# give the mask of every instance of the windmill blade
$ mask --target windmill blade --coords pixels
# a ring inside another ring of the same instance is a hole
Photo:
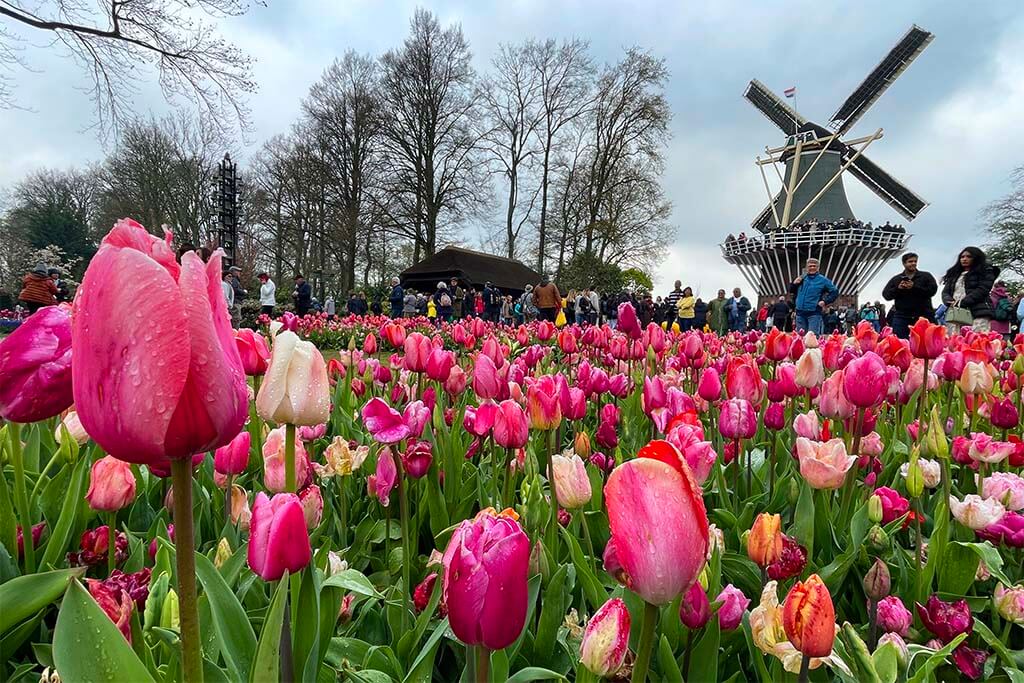
[[[764,233],[768,231],[767,229],[773,217],[772,205],[770,204],[763,209],[751,223],[752,228],[761,232]]]
[[[907,219],[912,221],[926,207],[928,203],[907,187],[865,156],[861,155],[848,167],[848,171],[863,183]],[[855,152],[851,147],[844,154],[844,161],[850,158]]]
[[[914,24],[910,29],[845,101],[831,118],[830,126],[840,134],[848,130],[902,73],[927,46],[935,36]]]
[[[782,131],[788,135],[794,134],[807,120],[766,87],[763,83],[755,79],[751,81],[744,93],[744,97],[748,100]]]

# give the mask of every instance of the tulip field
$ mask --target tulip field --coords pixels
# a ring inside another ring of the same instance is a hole
[[[71,306],[43,308],[0,342],[0,445],[0,640],[2,679],[13,681],[355,681],[777,681],[910,682],[975,680],[1024,682],[1024,455],[1021,420],[1024,341],[966,331],[955,336],[921,319],[904,341],[863,321],[852,335],[680,332],[640,324],[628,303],[620,307],[617,327],[536,323],[511,328],[473,319],[433,325],[425,319],[281,317],[256,330],[232,330],[221,287],[221,256],[182,255],[133,221],[123,219],[102,241]]]

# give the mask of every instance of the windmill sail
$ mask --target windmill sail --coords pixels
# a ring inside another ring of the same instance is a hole
[[[759,81],[755,79],[751,81],[744,93],[744,97],[748,100],[783,132],[787,134],[794,134],[807,120]]]

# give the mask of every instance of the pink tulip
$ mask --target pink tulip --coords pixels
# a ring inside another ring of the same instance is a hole
[[[553,376],[545,375],[535,379],[528,387],[527,398],[531,427],[545,431],[556,429],[561,422],[562,417],[559,399],[558,385]]]
[[[503,380],[491,358],[481,352],[476,358],[473,369],[472,387],[477,396],[484,400],[499,398]]]
[[[1011,442],[996,441],[990,435],[982,433],[972,433],[969,445],[968,453],[971,460],[977,462],[982,462],[990,464],[1001,462],[1010,456],[1015,450],[1015,445]]]
[[[671,429],[666,436],[666,440],[680,452],[690,468],[693,476],[698,485],[702,485],[709,475],[717,456],[712,444],[704,439],[704,435],[701,428],[686,424],[680,424]]]
[[[263,446],[264,486],[273,493],[286,491],[285,457],[286,443],[285,426],[281,426],[269,432]],[[297,489],[304,487],[309,480],[310,474],[309,458],[301,440],[295,440],[295,460],[296,482]]]
[[[76,407],[85,430],[110,455],[129,462],[148,463],[184,458],[222,446],[240,431],[248,414],[247,386],[221,288],[221,259],[219,251],[205,265],[194,251],[185,254],[179,267],[168,241],[159,240],[132,220],[120,220],[106,237],[90,263],[76,297],[72,317],[73,384]],[[141,290],[147,293],[141,301],[137,295]]]
[[[721,398],[722,384],[717,370],[713,367],[707,367],[701,373],[698,388],[698,395],[703,399],[710,402],[716,401]]]
[[[493,435],[496,445],[505,448],[520,448],[526,445],[529,434],[529,426],[526,413],[520,405],[512,400],[506,400],[498,404],[494,417],[493,428]]]
[[[877,605],[876,623],[885,633],[898,633],[902,638],[906,636],[913,621],[913,617],[911,613],[905,606],[899,597],[891,595],[880,600]]]
[[[230,443],[217,449],[214,455],[214,468],[216,472],[225,475],[238,475],[244,472],[248,464],[251,445],[251,434],[247,431],[241,431]]]
[[[380,398],[374,397],[362,408],[362,415],[365,426],[375,440],[379,443],[389,444],[396,443],[409,437],[411,432],[402,415],[392,408]]]
[[[844,442],[838,438],[825,442],[816,442],[799,436],[796,440],[796,449],[800,467],[800,473],[812,488],[819,489],[837,489],[844,483],[847,472],[856,460],[856,456],[848,456],[846,450]]]
[[[555,454],[551,455],[551,471],[554,481],[558,502],[562,507],[572,510],[582,507],[589,502],[592,496],[592,490],[590,480],[584,463],[580,456],[574,452],[569,455]]]
[[[818,415],[813,410],[806,413],[797,414],[794,418],[793,423],[794,430],[797,436],[816,441],[822,439],[822,427]]]
[[[605,497],[608,513],[613,551],[627,587],[649,603],[660,606],[667,604],[690,588],[705,563],[709,537],[707,518],[700,490],[687,466],[667,442],[653,442],[638,452],[637,458],[616,467],[605,486]]]
[[[574,387],[566,387],[560,394],[560,406],[563,416],[568,420],[581,420],[586,416],[587,406],[586,397],[583,391]]]
[[[639,339],[642,333],[636,311],[632,304],[628,302],[619,303],[618,310],[618,316],[616,329],[623,334],[633,339]]]
[[[431,411],[422,400],[417,400],[409,403],[403,412],[402,418],[409,431],[409,436],[417,439],[421,437],[425,427],[431,417]]]
[[[0,417],[13,422],[29,423],[53,417],[69,407],[73,402],[71,353],[72,341],[71,320],[65,307],[49,306],[40,309],[25,320],[7,337],[0,342]]]
[[[279,493],[270,498],[260,491],[256,497],[252,512],[248,550],[248,565],[252,571],[266,581],[280,580],[286,570],[293,573],[304,568],[309,564],[312,555],[303,507],[298,496],[290,493]]]
[[[136,481],[129,464],[111,456],[105,456],[92,465],[90,477],[90,485],[85,498],[92,509],[99,511],[115,512],[128,506],[134,500],[136,493]]]
[[[440,349],[433,349],[427,359],[426,370],[427,376],[431,379],[442,383],[447,381],[455,364],[455,357],[453,353]]]
[[[655,375],[653,376],[645,376],[643,382],[643,388],[641,398],[643,412],[649,416],[657,409],[665,407],[667,403],[667,397],[664,382],[660,376]]]
[[[466,407],[463,420],[463,427],[469,432],[478,437],[482,437],[488,434],[494,426],[497,418],[498,409],[498,405],[490,401],[484,401],[481,405],[476,407],[471,405]]]
[[[1008,472],[993,472],[986,476],[982,484],[982,498],[998,500],[1007,510],[1016,511],[1024,509],[1024,479],[1016,474]]]
[[[857,407],[848,400],[843,390],[845,375],[845,370],[840,370],[831,375],[823,382],[818,399],[818,407],[821,414],[825,417],[844,420],[853,417],[856,413]]]
[[[630,616],[624,601],[620,598],[614,598],[609,600],[594,613],[585,629],[580,647],[580,662],[587,670],[601,678],[607,677],[617,672],[622,666],[629,650]]]
[[[243,328],[235,331],[235,340],[243,369],[246,375],[253,376],[258,376],[266,373],[271,355],[266,339],[263,335],[251,329]]]
[[[444,388],[447,393],[452,396],[457,396],[464,391],[467,383],[467,376],[464,370],[460,366],[456,365],[451,368],[448,378],[444,383]]]
[[[396,483],[398,474],[394,456],[390,448],[385,448],[379,453],[375,474],[370,475],[367,479],[368,492],[371,497],[377,498],[384,507],[389,507],[390,494]]]
[[[720,434],[729,439],[748,439],[753,437],[757,430],[757,417],[753,407],[749,401],[737,398],[727,400],[722,404],[718,422]]]
[[[969,494],[964,497],[963,501],[951,496],[949,500],[949,509],[955,519],[963,525],[973,530],[980,530],[999,523],[1006,514],[1006,509],[1001,502],[995,499],[986,499],[974,494]]]
[[[683,624],[692,630],[700,629],[707,624],[711,617],[710,604],[705,590],[701,585],[699,581],[695,581],[683,597],[680,603],[679,615]]]
[[[256,410],[263,419],[280,424],[309,425],[313,426],[325,423],[329,417],[330,407],[329,382],[325,363],[318,349],[311,342],[302,340],[292,331],[283,331],[274,338],[273,350],[270,363],[256,399]]]
[[[717,613],[720,628],[727,631],[734,630],[741,624],[743,615],[750,601],[739,589],[729,583],[719,594],[715,601],[722,603]]]
[[[406,369],[412,372],[422,372],[426,371],[428,359],[434,348],[429,338],[418,332],[413,332],[406,337],[403,344],[404,354],[403,364]]]
[[[484,509],[474,519],[462,522],[453,533],[443,556],[443,602],[447,605],[450,626],[457,638],[467,645],[482,645],[491,650],[504,649],[518,638],[525,624],[527,608],[527,585],[530,548],[529,540],[516,520]]]
[[[631,384],[629,379],[623,374],[619,373],[608,378],[607,387],[608,392],[617,398],[623,399],[628,395],[631,388]]]

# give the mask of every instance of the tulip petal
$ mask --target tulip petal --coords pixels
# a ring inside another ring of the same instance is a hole
[[[292,332],[284,331],[274,337],[272,357],[256,400],[257,412],[265,419],[271,419],[278,413],[278,407],[286,397],[288,375],[291,358],[299,341],[299,337]]]
[[[648,603],[663,606],[689,588],[705,562],[708,544],[708,524],[705,509],[699,491],[687,476],[661,461],[644,457],[621,464],[611,475],[605,489],[610,527],[620,562],[628,578],[628,586]]]
[[[104,244],[91,262],[75,299],[72,320],[72,341],[74,397],[82,424],[93,439],[108,453],[128,462],[145,463],[164,459],[164,439],[176,404],[188,378],[190,348],[188,322],[177,283],[165,267],[139,251]],[[131,287],[124,286],[125,273],[131,273]],[[114,404],[131,416],[107,409]],[[158,311],[159,315],[146,315],[145,311]]]
[[[248,397],[245,377],[219,283],[220,254],[216,252],[205,266],[197,253],[189,252],[183,255],[179,286],[186,315],[191,352],[187,380],[166,433],[165,450],[170,457],[185,457],[224,445],[240,431],[248,414]]]
[[[263,576],[268,580],[278,580],[286,569],[293,573],[305,567],[311,559],[311,549],[303,507],[298,497],[293,494],[278,494],[275,498],[282,495],[286,497],[285,501],[276,507],[269,532],[269,540],[267,546],[267,562],[264,570],[270,576]]]
[[[268,549],[272,516],[269,497],[264,493],[260,491],[256,496],[252,509],[252,513],[247,556],[250,569],[258,575],[263,576],[268,554]]]
[[[482,639],[485,646],[493,650],[499,650],[512,644],[519,636],[526,617],[527,601],[529,542],[524,534],[519,533],[507,536],[492,546],[485,552],[481,563],[484,571],[479,573],[489,577],[485,600],[480,613],[479,621],[483,628]],[[498,524],[507,524],[509,520],[498,520]]]

